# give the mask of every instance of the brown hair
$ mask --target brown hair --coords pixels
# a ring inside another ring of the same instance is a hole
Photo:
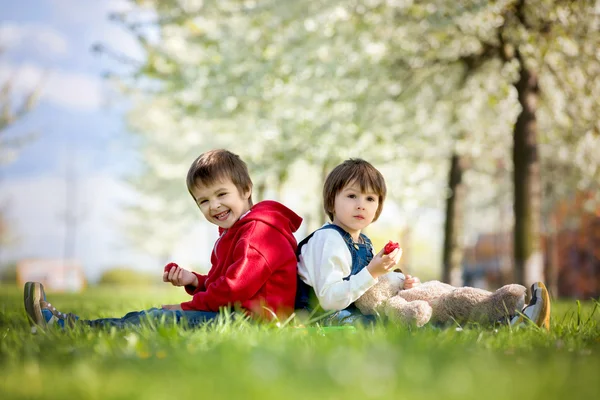
[[[371,190],[380,197],[377,210],[373,221],[377,220],[382,210],[387,191],[385,181],[381,173],[367,161],[360,159],[349,159],[334,168],[329,174],[326,179],[323,190],[323,202],[325,211],[332,222],[334,217],[333,213],[336,195],[342,191],[347,186],[354,182],[359,184],[361,191],[365,192]]]
[[[186,182],[188,190],[193,198],[192,189],[200,185],[209,186],[225,179],[230,179],[242,195],[252,189],[253,184],[249,175],[246,163],[237,155],[227,150],[221,149],[216,149],[201,154],[191,165],[187,175]],[[252,198],[250,197],[249,202],[252,206]]]

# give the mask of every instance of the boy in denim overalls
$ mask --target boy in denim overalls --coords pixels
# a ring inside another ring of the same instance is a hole
[[[401,250],[397,249],[386,256],[382,250],[375,254],[370,239],[360,231],[379,218],[386,195],[385,180],[379,171],[366,161],[359,159],[350,159],[337,166],[326,178],[323,191],[324,208],[331,221],[304,239],[298,246],[298,290],[296,298],[296,308],[312,310],[318,304],[324,311],[337,311],[328,319],[327,323],[351,323],[357,321],[371,321],[372,317],[362,315],[353,304],[362,295],[377,282],[377,278],[393,270],[401,258]],[[421,280],[406,274],[404,287],[408,289],[418,285]]]
[[[298,290],[296,298],[296,309],[306,309],[311,312],[318,304],[324,311],[333,311],[324,324],[342,324],[358,322],[372,322],[375,318],[371,315],[362,315],[353,303],[378,282],[378,278],[393,270],[401,257],[401,249],[396,249],[386,255],[383,249],[375,255],[371,241],[361,231],[380,216],[386,194],[386,188],[384,179],[380,172],[367,162],[359,159],[350,159],[335,168],[326,179],[323,191],[324,207],[331,221],[299,243],[297,252],[298,262]],[[532,295],[530,303],[511,319],[501,321],[508,322],[513,326],[523,326],[526,318],[542,328],[549,329],[550,311],[550,300],[547,290],[541,281],[532,286]],[[417,277],[401,275],[404,280],[403,290],[407,291],[421,284]]]

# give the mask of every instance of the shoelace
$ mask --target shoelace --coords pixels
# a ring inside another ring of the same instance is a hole
[[[63,313],[59,311],[53,306],[48,302],[41,301],[41,304],[42,308],[45,308],[49,310],[56,317],[66,321],[73,321],[76,319],[74,314],[72,313]]]

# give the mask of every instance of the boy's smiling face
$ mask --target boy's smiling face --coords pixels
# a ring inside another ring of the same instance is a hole
[[[191,192],[198,206],[205,217],[208,221],[222,228],[227,229],[231,227],[236,221],[250,209],[250,203],[251,189],[245,193],[241,193],[229,178],[228,178],[207,186],[205,186],[200,183],[196,185],[192,188]]]
[[[333,223],[339,226],[351,234],[354,240],[358,242],[358,237],[362,229],[368,226],[374,219],[379,203],[379,196],[370,190],[366,192],[362,192],[359,184],[355,182],[343,188],[335,197]]]

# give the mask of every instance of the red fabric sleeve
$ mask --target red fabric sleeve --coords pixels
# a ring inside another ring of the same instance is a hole
[[[252,298],[267,281],[272,273],[267,261],[261,253],[249,244],[248,240],[242,240],[235,245],[233,256],[233,262],[227,269],[224,275],[218,278],[207,287],[205,291],[199,291],[194,294],[192,300],[181,304],[183,310],[191,310],[218,311],[220,307],[241,303]]]
[[[205,282],[207,278],[207,275],[202,275],[192,271],[191,272],[197,277],[198,281],[198,286],[196,287],[190,285],[184,286],[185,289],[188,294],[193,295],[198,292],[206,290],[205,289]]]

